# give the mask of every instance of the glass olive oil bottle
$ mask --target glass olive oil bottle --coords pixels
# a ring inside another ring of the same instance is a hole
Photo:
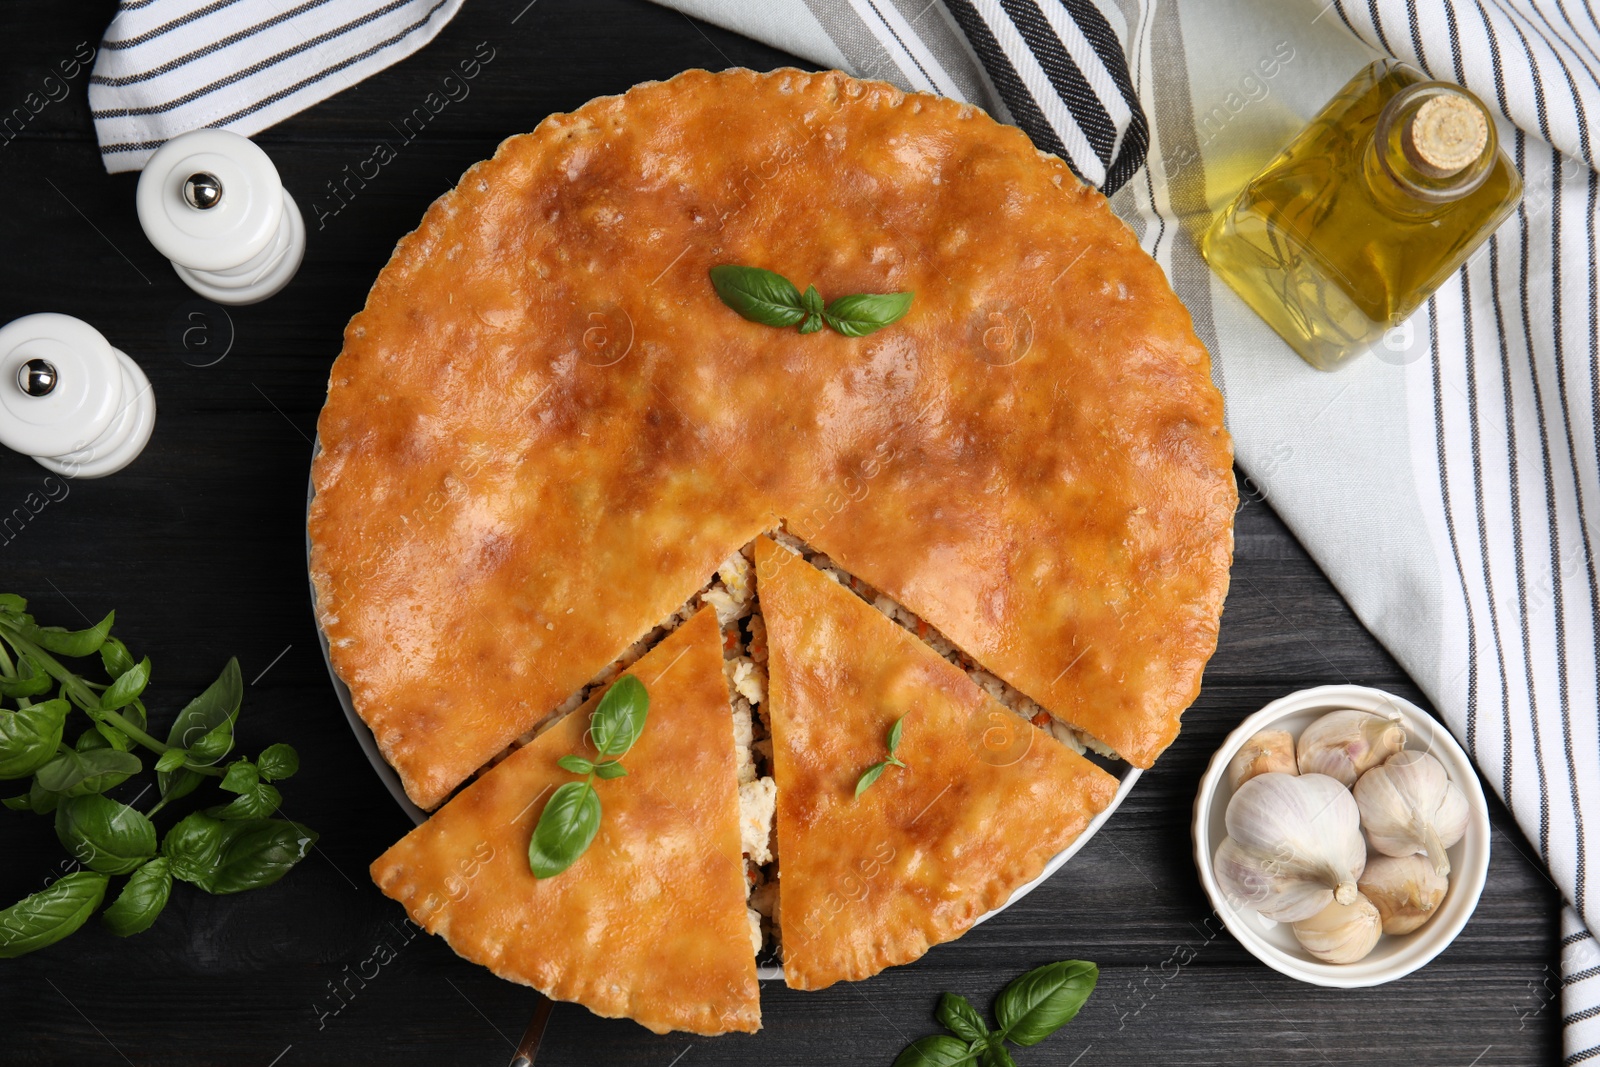
[[[1383,59],[1366,68],[1341,90],[1297,137],[1251,181],[1201,238],[1202,253],[1212,268],[1308,362],[1323,371],[1338,368],[1412,314],[1465,261],[1518,204],[1522,181],[1498,143],[1494,123],[1479,98],[1457,85],[1429,80],[1410,66]]]

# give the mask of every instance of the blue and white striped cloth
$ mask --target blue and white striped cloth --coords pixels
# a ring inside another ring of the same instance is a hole
[[[217,126],[250,136],[354,84],[422,48],[455,15],[462,0],[123,0],[104,36],[90,80],[89,101],[105,166],[111,172],[140,169],[156,148],[175,135],[195,129]]]
[[[1588,0],[1217,0],[1181,12],[1176,0],[660,0],[674,7],[827,66],[969,101],[1018,126],[1100,188],[1167,273],[1213,355],[1250,501],[1268,498],[1359,614],[1424,689],[1508,805],[1568,902],[1560,950],[1566,1063],[1600,1062],[1600,948],[1587,930],[1600,920],[1600,890],[1588,865],[1600,826],[1600,397],[1600,22]],[[1204,266],[1193,240],[1218,209],[1358,68],[1385,53],[1473,89],[1502,115],[1500,137],[1526,179],[1525,203],[1489,244],[1408,323],[1357,363],[1332,376],[1309,369]],[[96,64],[90,98],[108,170],[133,169],[168,136],[207,124],[253,133],[416,50],[453,15],[461,0],[214,0],[123,0]],[[1328,680],[1358,681],[1329,659]],[[1262,597],[1247,582],[1232,597]]]

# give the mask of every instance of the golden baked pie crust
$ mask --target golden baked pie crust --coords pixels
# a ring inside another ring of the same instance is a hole
[[[1116,794],[1117,779],[1004,708],[958,669],[877,610],[794,554],[762,537],[756,551],[758,591],[769,636],[769,703],[777,797],[776,829],[781,868],[780,908],[785,980],[794,988],[816,989],[913,961],[933,945],[954,939],[1040,873],[1048,860],[1071,843]],[[885,757],[886,732],[903,716],[902,737],[895,755],[908,766],[890,768],[858,798],[854,792],[859,774]]]
[[[629,669],[646,685],[651,697],[646,729],[623,761],[629,773],[621,779],[593,782],[602,802],[602,824],[591,846],[566,872],[540,880],[529,871],[528,844],[549,790],[577,778],[555,764],[567,752],[597,758],[585,734],[599,695],[488,771],[371,865],[373,880],[428,931],[442,936],[457,953],[504,978],[536,987],[554,999],[578,1002],[603,1017],[630,1017],[658,1034],[677,1029],[703,1034],[759,1030],[758,984],[747,916],[733,732],[718,625],[711,610],[702,610]]]
[[[1144,767],[1173,739],[1213,647],[1230,564],[1235,491],[1220,398],[1186,312],[1129,230],[1057,160],[970,106],[830,73],[692,71],[551,117],[468,171],[398,246],[346,333],[320,420],[310,528],[317,609],[335,667],[412,799],[430,808],[698,589],[725,556],[779,522],[915,612],[1012,685]],[[706,271],[725,261],[767,267],[824,293],[915,291],[906,319],[866,339],[774,329],[745,321],[718,301]]]

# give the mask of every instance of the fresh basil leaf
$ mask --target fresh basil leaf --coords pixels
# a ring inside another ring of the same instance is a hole
[[[825,309],[824,300],[814,284],[813,284],[808,286],[801,297],[801,303],[806,312],[813,316],[820,316]]]
[[[186,754],[183,749],[172,748],[161,754],[156,764],[158,775],[167,774],[186,765]]]
[[[218,895],[247,891],[275,883],[309,853],[319,836],[307,827],[287,820],[265,818],[222,822],[225,829],[221,846],[214,867],[208,876],[193,883],[207,892]]]
[[[587,774],[595,771],[595,764],[587,759],[576,755],[569,754],[561,757],[557,760],[558,766],[570,772],[578,774]]]
[[[966,998],[957,994],[946,992],[941,995],[936,1015],[941,1024],[968,1043],[987,1037],[989,1030],[983,1018]]]
[[[900,742],[903,730],[904,716],[896,720],[889,732],[887,738],[887,749],[890,755],[894,754]]]
[[[226,894],[263,887],[277,881],[309,853],[319,835],[301,824],[280,819],[226,821],[227,831],[217,866],[209,882],[196,883],[212,894]]]
[[[799,329],[800,334],[805,335],[817,332],[823,328],[824,322],[822,315],[812,314],[806,317]]]
[[[627,772],[624,766],[615,760],[608,760],[595,765],[594,770],[597,776],[603,780],[611,780],[626,776]]]
[[[136,664],[125,644],[113,636],[109,636],[99,649],[102,663],[108,675],[114,679],[118,679]]]
[[[31,810],[32,805],[28,794],[21,794],[16,796],[0,799],[0,805],[3,805],[6,809],[20,811],[27,810]]]
[[[182,765],[181,759],[178,766],[165,772],[158,772],[158,788],[163,804],[170,803],[189,795],[203,780],[204,776]]]
[[[855,294],[839,298],[831,303],[824,314],[827,323],[838,332],[847,336],[858,337],[870,334],[901,319],[909,311],[914,295],[911,291],[885,294]]]
[[[1016,1067],[1015,1061],[1005,1047],[1002,1040],[996,1035],[987,1042],[982,1051],[980,1061],[981,1067]]]
[[[238,794],[243,794],[256,786],[260,778],[258,768],[247,760],[238,760],[228,766],[227,770],[218,787],[222,790]]]
[[[625,674],[614,683],[600,701],[591,719],[590,733],[592,741],[601,757],[620,757],[626,754],[637,740],[645,725],[649,704],[649,697],[645,685],[633,674]]]
[[[777,273],[759,268],[726,264],[710,268],[710,279],[719,296],[726,305],[748,320],[775,327],[787,327],[798,323],[807,315],[801,293],[791,282]]]
[[[234,729],[238,715],[237,710],[234,714],[204,734],[187,749],[187,764],[196,767],[209,767],[215,765],[231,752],[234,746]]]
[[[90,871],[78,871],[62,877],[48,886],[0,912],[0,958],[14,958],[53,944],[79,929],[103,900],[109,881],[108,875]]]
[[[242,699],[243,684],[237,660],[231,657],[218,679],[179,712],[168,735],[167,744],[175,749],[186,749],[220,724],[231,719],[238,712]],[[163,800],[169,802],[182,798],[192,792],[204,777],[188,767],[176,764],[157,774],[159,791]]]
[[[220,820],[196,811],[170,829],[160,846],[174,877],[189,882],[212,894],[228,894],[273,884],[305,856],[319,835],[298,823],[274,819]]]
[[[217,680],[179,712],[169,733],[167,743],[172,747],[188,749],[213,729],[234,717],[238,713],[242,700],[242,679],[236,658],[230,658]]]
[[[111,748],[64,752],[40,768],[36,775],[37,782],[44,789],[69,797],[101,793],[121,783],[141,770],[143,764],[136,755]]]
[[[568,869],[587,849],[598,831],[602,815],[600,800],[594,789],[585,782],[569,782],[556,789],[547,803],[531,837],[529,848],[529,862],[532,873],[539,878],[553,877]]]
[[[168,829],[161,843],[161,854],[168,859],[171,873],[178,879],[197,883],[214,868],[223,840],[223,822],[196,811]]]
[[[62,845],[81,863],[93,870],[112,875],[128,874],[157,853],[157,838],[154,826],[146,816],[132,808],[100,795],[90,794],[61,800],[55,815],[55,831]]]
[[[78,751],[108,747],[121,751],[128,752],[134,751],[135,745],[131,738],[121,730],[107,722],[97,721],[78,738],[74,746]]]
[[[144,690],[150,678],[151,660],[146,656],[143,660],[126,670],[101,694],[100,703],[103,710],[118,710],[132,703]]]
[[[281,793],[273,785],[261,782],[242,792],[226,805],[207,809],[207,814],[218,819],[228,820],[265,818],[276,813],[282,804]]]
[[[65,720],[71,706],[64,700],[48,700],[18,711],[0,710],[0,781],[28,777],[53,759],[62,739]]]
[[[113,610],[97,624],[86,629],[75,631],[68,631],[58,627],[41,628],[31,623],[22,625],[19,629],[23,636],[49,652],[68,657],[84,657],[95,653],[105,641],[112,627],[115,614]]]
[[[25,656],[19,656],[17,663],[18,675],[12,678],[0,678],[0,696],[12,698],[29,698],[47,693],[54,685],[54,680],[37,662]]]
[[[1075,1017],[1094,989],[1098,979],[1097,965],[1084,961],[1071,960],[1050,964],[1031,970],[1011,982],[1002,990],[995,1004],[995,1015],[1003,1036],[1022,1047],[1037,1044]]]
[[[74,749],[79,752],[110,748],[120,751],[130,751],[131,749],[127,736],[112,728],[96,723],[79,735],[73,745]]]
[[[0,594],[0,614],[22,615],[26,613],[27,601],[18,595],[6,593],[8,594]]]
[[[908,1045],[894,1061],[893,1067],[956,1067],[974,1062],[977,1056],[969,1049],[968,1044],[947,1035],[938,1034],[922,1037]]]
[[[883,761],[872,766],[859,777],[855,790],[855,797],[859,798],[868,788],[876,782],[888,765],[888,761]]]
[[[261,778],[267,781],[279,781],[292,777],[299,770],[299,758],[295,749],[288,744],[278,743],[269,746],[261,752],[256,763]]]
[[[60,795],[42,787],[39,783],[36,775],[34,780],[31,784],[27,797],[31,810],[36,814],[48,814],[55,811],[60,801]]]
[[[167,904],[173,883],[168,859],[158,856],[145,863],[134,872],[117,897],[101,915],[102,921],[116,936],[125,937],[142,932],[151,926]]]

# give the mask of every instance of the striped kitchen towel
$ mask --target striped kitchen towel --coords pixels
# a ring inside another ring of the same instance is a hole
[[[1118,7],[1104,10],[1088,0],[932,0],[781,0],[756,6],[735,0],[658,0],[677,9],[859,77],[886,80],[908,90],[930,92],[975,103],[1001,121],[1022,127],[1039,148],[1061,157],[1085,181],[1111,195],[1145,164],[1150,130],[1130,76],[1123,45],[1128,28]]]
[[[1587,863],[1600,843],[1600,362],[1600,23],[1590,5],[1516,0],[1209,0],[1203,8],[1168,0],[681,0],[659,1],[824,64],[971,101],[1016,124],[1112,196],[1112,205],[1165,270],[1212,353],[1245,481],[1242,507],[1269,501],[1371,629],[1424,690],[1516,817],[1527,839],[1494,842],[1537,855],[1565,897],[1560,998],[1567,1063],[1600,1062],[1600,949],[1587,931],[1600,921],[1600,882]],[[1418,314],[1355,363],[1332,375],[1310,369],[1205,266],[1194,239],[1244,184],[1360,68],[1384,53],[1471,88],[1501,115],[1501,140],[1526,180],[1524,203],[1491,241]],[[1326,660],[1327,681],[1354,680],[1307,635]],[[1241,581],[1230,596],[1261,599],[1264,593]],[[1265,605],[1295,627],[1292,605]]]
[[[421,49],[454,15],[464,0],[120,0],[117,13],[104,35],[90,80],[89,101],[103,158],[108,172],[136,170],[170,137],[202,127],[224,128],[246,135],[260,131],[352,85]]]

